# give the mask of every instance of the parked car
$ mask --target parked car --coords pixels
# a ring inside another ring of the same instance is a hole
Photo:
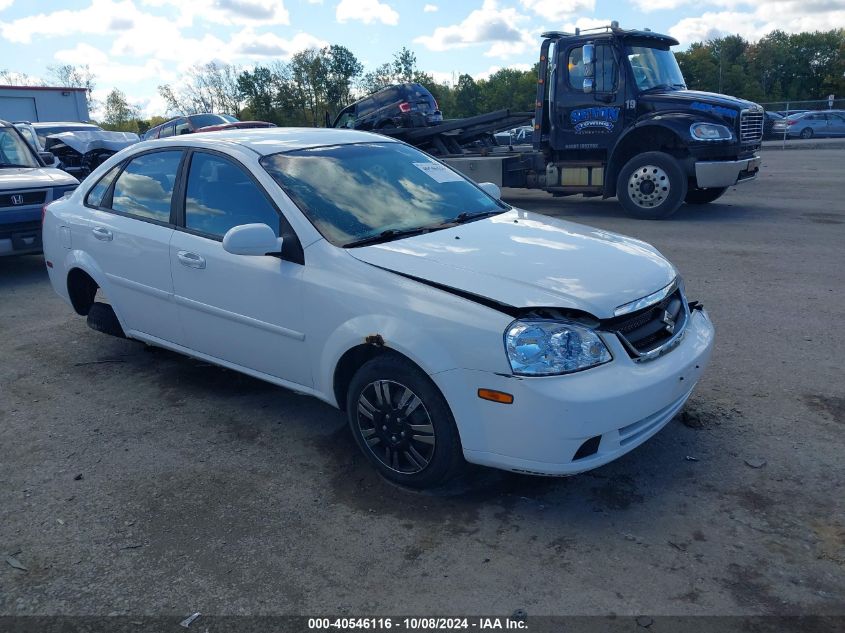
[[[441,123],[443,118],[438,105],[432,94],[419,83],[407,83],[387,87],[346,107],[337,115],[331,127],[338,128],[349,128],[361,130],[386,130],[404,127],[424,127]]]
[[[102,128],[94,124],[78,122],[34,122],[32,126],[38,137],[41,147],[47,148],[47,137],[51,135],[66,132],[104,131]]]
[[[204,113],[178,117],[150,129],[144,134],[143,139],[148,140],[158,138],[165,138],[169,136],[177,136],[190,133],[216,131],[227,129],[242,129],[276,127],[272,123],[260,121],[240,121],[235,117],[223,114]]]
[[[845,114],[839,111],[812,111],[799,114],[791,115],[774,123],[772,129],[774,136],[783,136],[785,129],[787,137],[799,137],[805,139],[820,137],[841,136],[845,135]]]
[[[58,167],[80,179],[84,179],[89,173],[110,156],[130,145],[139,142],[139,135],[129,132],[106,131],[98,129],[81,131],[68,131],[47,135],[46,140],[46,149],[55,155],[59,162]]]
[[[783,119],[784,117],[776,112],[764,111],[764,117],[763,138],[766,139],[777,138],[777,135],[774,131],[773,127],[775,122]]]
[[[78,181],[67,173],[45,166],[45,162],[52,162],[52,157],[46,154],[40,155],[11,123],[0,120],[0,256],[38,252],[41,250],[41,222],[42,208],[45,204],[58,199],[77,187]]]
[[[40,154],[47,151],[41,143],[36,131],[31,122],[27,121],[16,121],[12,123],[18,130],[24,138],[36,152]],[[52,162],[46,166],[60,168],[60,162],[58,158],[53,155]]]
[[[96,329],[180,352],[313,396],[345,411],[355,440],[366,457],[388,480],[420,488],[444,482],[466,461],[524,473],[566,476],[598,467],[630,451],[663,428],[685,404],[709,359],[715,333],[705,310],[687,300],[679,272],[656,249],[638,240],[513,208],[501,201],[495,184],[477,184],[415,148],[385,136],[349,130],[280,128],[177,137],[137,144],[103,163],[73,195],[47,206],[43,232],[48,272],[54,290]]]

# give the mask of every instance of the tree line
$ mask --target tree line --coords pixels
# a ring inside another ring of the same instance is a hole
[[[415,53],[404,47],[390,59],[368,72],[350,50],[339,44],[297,52],[289,61],[275,61],[248,67],[214,62],[193,66],[177,84],[162,84],[157,89],[166,105],[166,111],[149,119],[142,118],[138,107],[130,103],[120,89],[113,89],[102,104],[92,104],[91,109],[101,110],[104,128],[142,133],[173,115],[206,112],[230,114],[241,119],[265,120],[281,126],[323,126],[326,112],[332,117],[350,103],[394,83],[419,82],[432,92],[446,118],[460,118],[506,108],[516,111],[531,111],[534,107],[537,67],[527,70],[504,68],[481,80],[461,73],[450,82],[439,81],[418,67]],[[693,44],[685,51],[675,53],[689,88],[729,94],[760,102],[825,99],[830,93],[845,98],[845,28],[821,32],[790,34],[775,30],[753,44],[737,34]],[[90,96],[96,86],[96,78],[87,66],[49,66],[47,84],[86,87]],[[40,83],[36,78],[0,69],[0,84]]]

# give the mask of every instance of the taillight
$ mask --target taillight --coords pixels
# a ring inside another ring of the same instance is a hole
[[[787,120],[786,125],[793,125],[797,123],[797,120]]]
[[[411,111],[411,104],[407,102],[403,102],[399,104],[399,108],[402,113],[407,113]]]

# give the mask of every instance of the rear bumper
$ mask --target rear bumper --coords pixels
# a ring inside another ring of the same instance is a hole
[[[19,222],[11,224],[0,224],[0,256],[14,255],[32,253],[37,253],[42,251],[42,237],[40,219],[33,222]]]
[[[729,187],[739,182],[756,178],[761,162],[760,156],[756,155],[749,158],[733,161],[699,161],[695,163],[696,185],[701,188],[710,188]]]

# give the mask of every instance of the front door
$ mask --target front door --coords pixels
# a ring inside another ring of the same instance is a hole
[[[619,72],[619,64],[612,46],[606,43],[595,43],[594,81],[593,92],[585,93],[583,87],[584,82],[583,45],[563,46],[561,42],[557,47],[553,107],[553,123],[552,146],[559,150],[573,149],[605,151],[613,146],[623,127],[623,115],[624,81]]]
[[[273,256],[251,256],[233,255],[222,248],[222,237],[233,226],[251,223],[267,223],[279,236],[282,219],[280,213],[260,185],[250,177],[246,169],[230,158],[214,153],[195,151],[191,155],[185,191],[184,211],[170,244],[170,261],[176,302],[183,328],[187,347],[220,360],[304,386],[312,386],[311,365],[306,354],[302,305],[302,265]]]

